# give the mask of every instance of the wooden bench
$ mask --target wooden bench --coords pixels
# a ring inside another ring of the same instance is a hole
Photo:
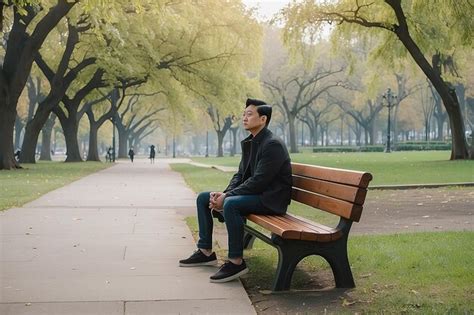
[[[358,222],[361,216],[363,206],[366,196],[368,184],[372,179],[371,173],[292,163],[293,182],[292,193],[292,199],[299,202],[333,214],[340,217],[338,225],[334,227],[330,227],[289,214],[281,215],[248,215],[246,219],[272,232],[270,237],[245,224],[244,246],[250,249],[256,237],[277,248],[279,256],[277,271],[273,286],[273,291],[289,290],[293,273],[298,263],[304,258],[310,255],[320,255],[328,262],[332,269],[337,288],[351,288],[355,286],[347,255],[347,241],[352,222]]]

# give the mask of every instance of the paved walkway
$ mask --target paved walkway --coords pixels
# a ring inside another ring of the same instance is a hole
[[[108,169],[89,176],[43,196],[21,208],[11,209],[0,213],[0,314],[223,314],[256,314],[240,282],[236,281],[223,284],[210,283],[208,277],[217,270],[213,267],[178,268],[178,260],[191,253],[195,247],[193,238],[183,219],[188,215],[194,214],[195,194],[186,187],[182,178],[170,170],[166,161],[157,159],[153,166],[146,160],[138,160],[134,163],[120,162]]]

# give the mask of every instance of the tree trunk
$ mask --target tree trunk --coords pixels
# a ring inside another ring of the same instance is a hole
[[[0,106],[0,170],[4,169],[7,170],[18,168],[20,168],[14,157],[13,138],[13,133],[16,116],[17,114],[15,106]],[[4,87],[4,85],[1,85],[0,96],[1,99],[0,102],[8,102],[8,92]]]
[[[458,106],[454,106],[446,109],[448,114],[450,126],[452,142],[451,160],[464,159],[470,159],[469,155],[465,133],[464,123],[460,107],[458,103]],[[455,94],[454,89],[451,93]]]
[[[65,162],[83,162],[79,148],[79,144],[77,134],[78,136],[78,126],[79,122],[76,119],[75,115],[69,115],[68,117],[59,109],[55,107],[55,112],[59,119],[63,130],[66,144],[66,154],[67,156]]]
[[[44,109],[48,106],[39,106],[33,118],[26,125],[24,138],[21,151],[21,156],[20,161],[23,163],[35,163],[35,157],[37,144],[40,132],[43,127],[48,119],[51,112],[49,109]]]
[[[313,129],[313,136],[312,134],[313,141],[313,146],[318,146],[318,138],[319,136],[318,131],[319,125],[315,121]]]
[[[73,122],[69,122],[66,126],[64,124],[63,127],[66,145],[67,155],[65,162],[81,162],[83,161],[80,153],[78,140],[77,138],[78,128],[77,124]]]
[[[223,142],[225,135],[226,134],[222,131],[216,131],[217,135],[218,144],[217,149],[217,157],[223,157]]]
[[[49,118],[44,126],[42,130],[42,141],[41,152],[39,160],[51,161],[52,160],[51,155],[51,138],[52,132],[56,118],[55,114],[53,113],[52,112]]]
[[[288,120],[290,147],[290,153],[298,153],[297,143],[296,136],[295,123],[295,119],[296,115],[291,114],[293,113],[289,113],[287,114]]]
[[[21,136],[23,129],[25,125],[20,117],[17,114],[15,121],[15,133],[14,148],[15,150],[20,148],[21,146]]]
[[[230,129],[232,133],[232,143],[231,156],[234,156],[237,152],[237,135],[238,127],[236,128],[232,128]]]
[[[443,141],[444,139],[444,127],[445,121],[447,116],[445,112],[443,112],[441,104],[441,100],[438,96],[436,99],[435,97],[435,110],[434,115],[436,119],[437,127],[437,140],[439,141]]]
[[[375,124],[373,120],[369,123],[368,130],[369,128],[369,145],[374,145],[375,143]]]
[[[98,152],[98,138],[97,140],[98,134],[99,125],[97,124],[90,123],[89,140],[89,146],[87,158],[87,161],[100,161],[100,158]]]
[[[398,104],[394,107],[394,111],[392,121],[392,127],[393,133],[392,144],[395,146],[397,142],[398,126],[398,115],[400,104]]]
[[[118,151],[118,158],[127,158],[128,156],[127,144],[129,135],[129,132],[124,131],[126,130],[122,130],[119,128],[117,128],[118,132],[119,139],[118,142],[119,146]]]
[[[321,145],[323,148],[324,144],[324,131],[323,124],[321,124],[320,127],[320,135]]]
[[[418,65],[433,85],[443,101],[443,103],[448,115],[451,127],[452,141],[451,160],[460,159],[468,159],[469,157],[464,130],[465,130],[459,103],[454,88],[451,88],[448,83],[444,82],[440,74],[430,65],[417,45],[411,37],[408,30],[408,26],[404,17],[400,2],[394,2],[390,1],[389,3],[394,10],[400,23],[400,25],[395,29],[395,33]]]

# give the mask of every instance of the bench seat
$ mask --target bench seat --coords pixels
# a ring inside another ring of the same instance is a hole
[[[325,225],[309,221],[304,219],[290,214],[286,214],[281,216],[269,215],[258,215],[252,214],[247,216],[247,219],[259,225],[284,239],[301,240],[312,241],[327,242],[337,240],[343,236],[343,232],[339,229],[326,226]]]

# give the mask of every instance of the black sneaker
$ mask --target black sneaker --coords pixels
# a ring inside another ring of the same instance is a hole
[[[180,267],[188,267],[199,266],[212,265],[216,265],[217,263],[217,258],[215,252],[213,252],[210,256],[206,256],[200,249],[197,249],[189,258],[181,260],[179,262]]]
[[[235,279],[247,273],[248,273],[249,269],[248,269],[244,260],[243,259],[242,264],[238,265],[231,263],[233,262],[227,261],[220,267],[219,271],[210,277],[210,282],[220,283],[225,282],[227,282]]]

